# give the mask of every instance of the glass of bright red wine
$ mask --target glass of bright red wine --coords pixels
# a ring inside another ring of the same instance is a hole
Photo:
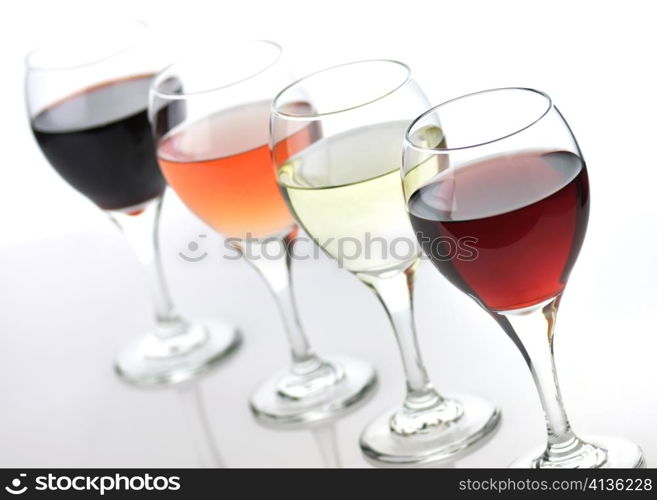
[[[214,321],[199,323],[188,321],[177,312],[168,290],[163,271],[158,240],[159,220],[166,183],[157,165],[147,113],[149,87],[154,74],[164,66],[161,53],[154,46],[144,23],[136,21],[87,25],[59,32],[57,36],[29,54],[26,63],[26,99],[32,130],[38,144],[48,161],[67,182],[103,210],[122,230],[143,265],[152,294],[155,322],[153,330],[124,349],[116,360],[115,370],[125,381],[139,385],[154,385],[180,382],[208,369],[236,348],[240,337],[234,328]]]
[[[418,117],[406,131],[402,175],[407,209],[417,237],[425,253],[442,274],[459,289],[471,297],[493,317],[521,351],[536,385],[547,423],[547,446],[514,462],[513,467],[542,468],[632,468],[643,466],[643,454],[639,447],[624,439],[593,436],[580,439],[572,429],[563,405],[553,359],[554,329],[558,307],[568,279],[584,240],[589,214],[589,187],[587,169],[577,142],[569,126],[547,94],[527,88],[500,88],[469,94],[438,105]]]
[[[276,181],[269,145],[269,121],[271,104],[277,90],[292,80],[280,46],[271,41],[254,41],[199,49],[160,72],[151,86],[149,112],[155,136],[157,160],[167,181],[191,211],[220,234],[260,274],[277,304],[291,350],[291,365],[263,382],[250,397],[250,408],[260,422],[276,426],[298,426],[332,419],[363,401],[375,385],[376,375],[372,366],[360,360],[341,356],[322,358],[313,351],[300,322],[292,287],[291,266],[298,228],[286,205]],[[289,131],[277,153],[283,160],[317,140],[322,134],[317,124],[301,123]],[[304,109],[309,105],[302,100],[294,104],[295,109]]]

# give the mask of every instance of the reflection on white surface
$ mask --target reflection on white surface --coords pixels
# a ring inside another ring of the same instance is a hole
[[[320,427],[314,428],[310,431],[314,437],[321,455],[324,467],[329,468],[342,468],[342,462],[338,446],[337,431],[335,424],[329,424]]]
[[[199,467],[206,468],[225,468],[226,464],[220,454],[210,425],[209,424],[207,412],[201,391],[198,383],[192,381],[180,385],[174,388],[179,395],[190,439],[197,454]]]

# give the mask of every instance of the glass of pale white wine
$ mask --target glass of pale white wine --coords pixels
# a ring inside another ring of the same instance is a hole
[[[413,118],[429,107],[428,99],[413,78],[407,65],[393,60],[367,60],[339,65],[309,75],[284,88],[274,100],[271,113],[270,139],[277,179],[286,201],[297,221],[325,252],[369,287],[378,297],[390,319],[399,347],[405,373],[407,392],[403,404],[378,416],[364,430],[360,439],[361,450],[370,461],[383,465],[414,465],[449,460],[478,444],[496,428],[500,417],[499,410],[484,399],[468,395],[440,395],[427,375],[417,342],[413,313],[412,290],[421,252],[407,214],[400,177],[404,133]],[[289,155],[287,137],[312,124],[317,132],[314,141]]]

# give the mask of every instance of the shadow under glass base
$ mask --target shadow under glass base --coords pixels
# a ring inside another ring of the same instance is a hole
[[[335,368],[339,373],[335,383],[323,387],[306,396],[295,398],[282,395],[282,381],[289,377],[289,369],[284,370],[263,382],[250,397],[250,407],[257,420],[262,424],[272,427],[298,427],[319,424],[338,418],[365,401],[372,393],[377,381],[376,373],[371,365],[363,361],[352,358],[338,356],[325,358],[324,363]]]
[[[189,380],[213,368],[216,364],[235,351],[241,342],[241,335],[235,327],[213,321],[206,321],[202,323],[181,323],[180,332],[167,338],[162,339],[153,334],[149,334],[127,345],[119,354],[115,362],[115,371],[122,380],[130,384],[140,386],[158,386],[175,384]]]
[[[546,464],[541,459],[545,448],[537,449],[515,461],[509,466],[513,468],[600,468],[604,469],[619,468],[641,468],[646,466],[642,450],[639,446],[623,438],[595,436],[584,436],[580,439],[589,444],[588,449],[580,456],[575,457],[558,465]]]
[[[445,461],[451,461],[485,443],[487,438],[491,437],[500,420],[500,412],[494,405],[479,397],[458,394],[444,397],[446,401],[459,406],[458,417],[451,421],[428,427],[414,433],[404,435],[392,430],[391,421],[398,412],[399,408],[392,409],[373,420],[364,430],[360,438],[361,449],[367,460],[374,465],[393,467],[427,465]]]

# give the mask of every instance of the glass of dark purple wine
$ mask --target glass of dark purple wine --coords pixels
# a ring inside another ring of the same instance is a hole
[[[186,320],[176,311],[165,281],[159,249],[158,231],[163,196],[166,185],[157,163],[147,112],[149,87],[154,76],[165,64],[150,38],[146,27],[141,21],[86,27],[62,33],[27,56],[26,99],[32,130],[39,146],[49,162],[66,181],[104,211],[123,231],[146,271],[153,298],[155,325],[152,331],[125,348],[118,356],[115,367],[120,377],[135,385],[154,385],[180,382],[208,369],[238,346],[240,335],[234,328],[215,322],[196,323]]]
[[[493,317],[521,351],[536,385],[547,423],[547,446],[514,462],[513,467],[556,468],[634,468],[644,465],[643,454],[638,446],[624,439],[595,436],[580,438],[572,430],[562,402],[553,356],[554,329],[558,307],[568,279],[584,240],[589,214],[589,187],[587,169],[577,142],[568,124],[547,95],[536,90],[521,88],[501,88],[469,94],[438,105],[418,117],[406,131],[402,176],[407,209],[417,237],[426,255],[449,281],[472,298]]]

